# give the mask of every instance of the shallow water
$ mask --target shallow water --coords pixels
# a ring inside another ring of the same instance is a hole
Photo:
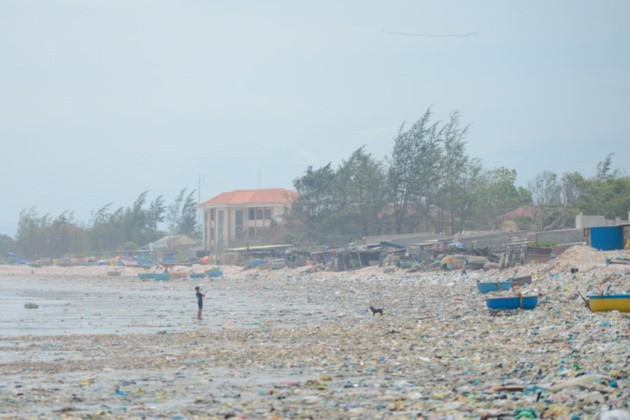
[[[197,306],[194,291],[195,282],[189,280],[153,281],[144,281],[134,278],[85,278],[9,277],[0,277],[0,336],[136,333],[153,333],[161,331],[183,331],[201,328],[217,329],[228,327],[247,327],[260,326],[266,323],[281,322],[286,326],[315,322],[331,315],[322,311],[321,305],[288,296],[262,287],[237,287],[233,280],[216,280],[203,285],[207,289],[202,322],[196,319]],[[29,309],[24,306],[28,303],[38,304],[37,309]]]

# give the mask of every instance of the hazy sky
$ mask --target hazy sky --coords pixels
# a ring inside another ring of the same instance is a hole
[[[460,110],[464,124],[469,124],[468,151],[489,169],[501,166],[516,169],[522,186],[544,169],[560,173],[578,171],[591,177],[598,162],[614,151],[613,166],[627,172],[630,153],[630,3],[626,1],[404,1],[330,0],[307,1],[79,0],[38,1],[0,0],[0,95],[1,183],[0,233],[15,234],[20,210],[33,207],[53,217],[72,209],[78,222],[88,222],[91,212],[112,201],[114,208],[130,205],[142,191],[149,190],[150,201],[161,193],[171,203],[182,188],[197,189],[202,176],[201,200],[235,189],[292,187],[292,179],[303,175],[309,164],[317,168],[331,161],[335,166],[361,146],[379,160],[391,152],[396,132],[403,121],[414,122],[432,105],[435,120],[446,120],[451,111]],[[401,34],[450,35],[474,33],[468,36],[414,36]]]

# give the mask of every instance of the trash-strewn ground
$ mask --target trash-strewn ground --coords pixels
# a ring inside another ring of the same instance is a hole
[[[606,258],[630,257],[630,251],[599,252],[584,246],[573,247],[549,263],[488,272],[386,273],[376,266],[350,272],[305,273],[300,270],[243,271],[238,267],[225,267],[222,279],[147,281],[137,279],[138,268],[122,268],[120,277],[107,277],[108,267],[0,267],[0,418],[60,417],[149,418],[419,418],[591,418],[604,410],[630,410],[630,313],[590,313],[577,293],[593,294],[605,288],[611,293],[630,293],[630,266],[606,263]],[[494,281],[532,273],[534,283],[521,289],[524,294],[540,294],[539,305],[533,310],[491,314],[476,287],[476,281]],[[194,286],[200,284],[208,290],[203,321],[197,322]],[[372,316],[369,305],[384,309],[384,316]],[[25,303],[35,303],[39,307],[26,310]]]

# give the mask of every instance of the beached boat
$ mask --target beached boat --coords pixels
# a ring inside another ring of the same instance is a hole
[[[188,260],[178,261],[176,260],[168,261],[163,260],[159,262],[159,265],[161,265],[165,267],[186,266],[191,266],[195,264],[199,264],[199,260]]]
[[[139,273],[137,277],[143,280],[159,280],[166,281],[171,279],[171,277],[169,273]]]
[[[630,312],[630,294],[620,294],[616,295],[594,295],[588,296],[588,305],[592,312],[611,311]]]
[[[537,306],[538,300],[538,296],[515,296],[513,297],[508,297],[490,298],[486,299],[487,307],[491,310],[513,310],[518,309],[529,310],[533,309]]]
[[[147,259],[139,257],[135,257],[135,264],[140,267],[147,268],[153,267],[153,266],[157,265],[154,261]]]
[[[217,267],[207,270],[206,269],[206,274],[208,277],[215,278],[220,277],[223,275],[223,271],[218,267]]]
[[[486,293],[501,290],[510,290],[512,285],[511,281],[499,281],[497,282],[477,282],[477,289],[482,293]]]
[[[496,291],[505,290],[509,290],[512,288],[517,288],[531,283],[532,279],[531,275],[526,276],[512,277],[505,280],[494,282],[477,282],[477,286],[478,290],[482,293],[486,293]]]
[[[107,274],[109,276],[120,276],[121,274],[121,272],[119,271],[108,271]]]
[[[206,275],[206,273],[190,273],[189,275],[191,279],[200,279],[205,277]]]
[[[273,259],[271,262],[271,269],[276,270],[274,269],[279,269],[287,267],[286,266],[286,262],[283,258],[279,258],[277,259]]]
[[[170,274],[172,278],[185,278],[189,275],[185,272],[171,272]]]
[[[505,280],[511,282],[512,287],[515,286],[521,286],[529,284],[532,282],[532,278],[531,274],[526,276],[522,276],[507,278],[509,279]]]

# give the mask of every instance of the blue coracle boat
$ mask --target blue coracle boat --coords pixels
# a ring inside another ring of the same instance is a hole
[[[513,297],[508,297],[490,298],[486,299],[487,307],[491,310],[513,310],[517,309],[530,310],[534,309],[537,305],[538,301],[538,296],[515,296]]]
[[[486,293],[494,291],[503,290],[510,290],[512,285],[511,281],[500,281],[498,282],[477,282],[477,286],[478,290],[482,293]]]
[[[166,281],[170,280],[171,277],[169,273],[140,273],[137,277],[143,280],[155,280]]]

